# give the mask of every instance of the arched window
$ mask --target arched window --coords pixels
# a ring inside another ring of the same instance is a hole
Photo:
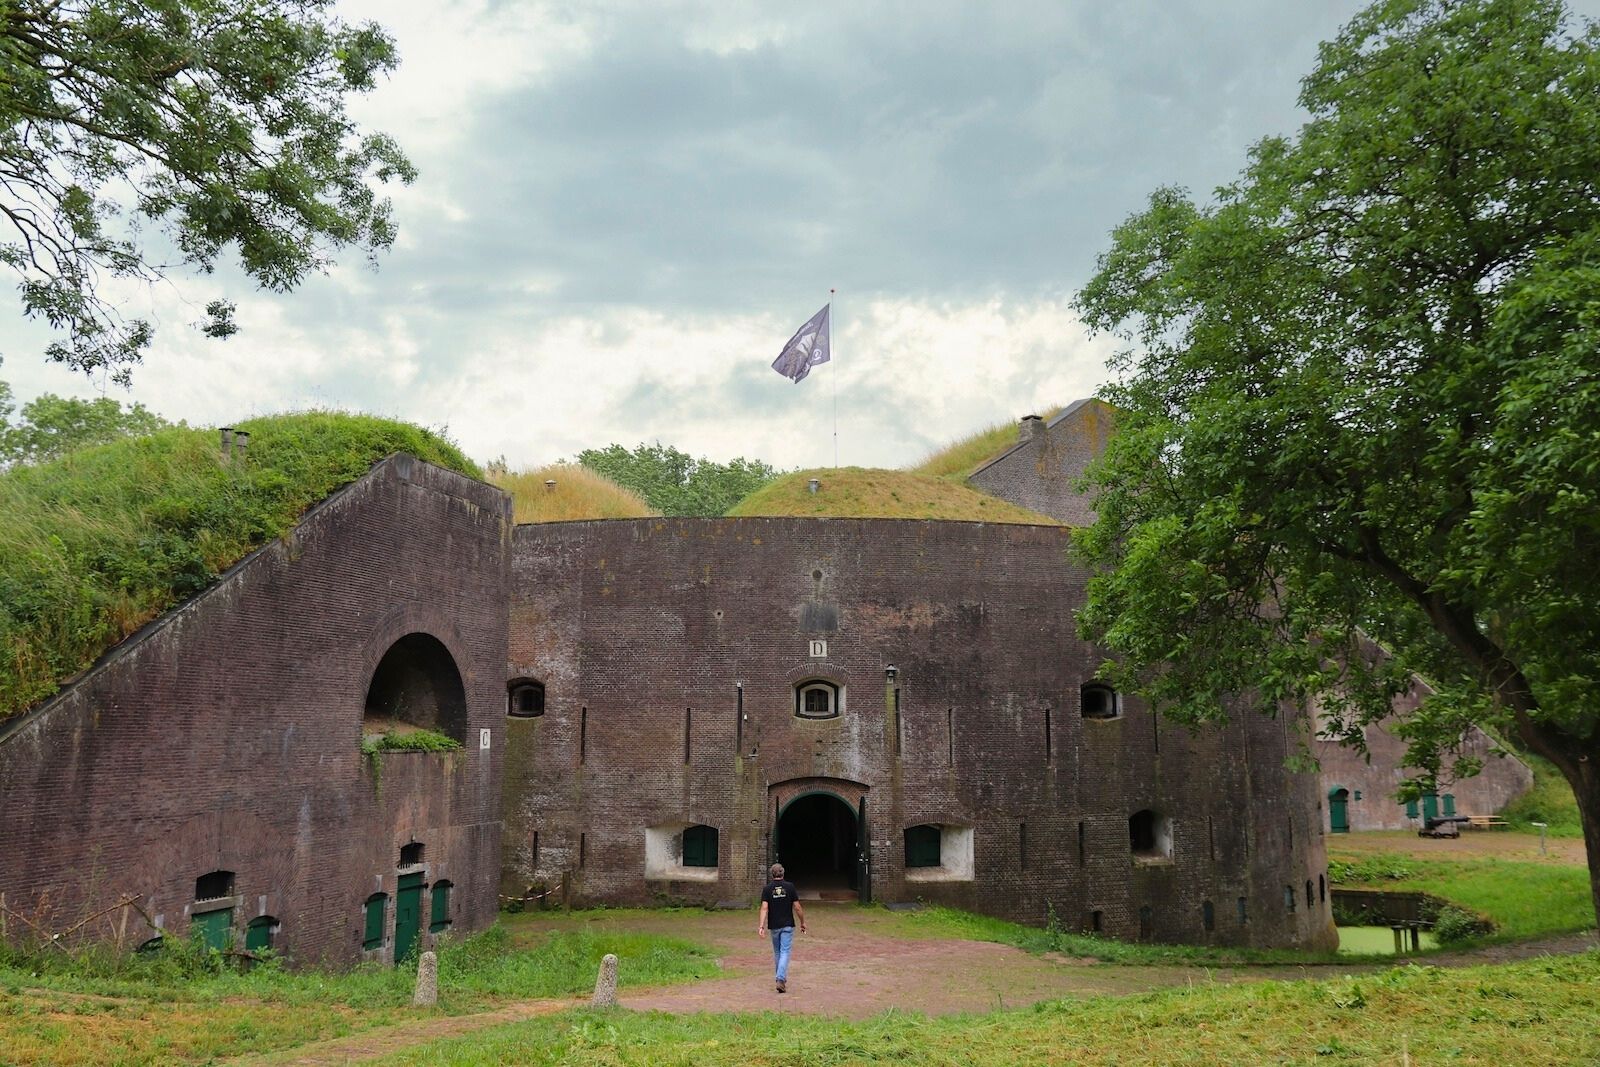
[[[436,934],[445,930],[451,925],[450,910],[450,892],[453,884],[447,880],[441,880],[434,883],[431,889],[431,904],[429,932]]]
[[[1284,885],[1284,900],[1285,910],[1291,913],[1296,910],[1296,897],[1293,885]]]
[[[414,841],[402,846],[400,850],[398,867],[411,867],[422,863],[424,851],[424,843]]]
[[[363,949],[369,951],[383,948],[385,940],[386,912],[387,895],[383,893],[374,893],[366,899],[364,907],[364,930]]]
[[[1082,686],[1080,693],[1081,716],[1086,719],[1108,720],[1118,718],[1121,713],[1120,696],[1114,689],[1104,683],[1092,682]]]
[[[444,734],[459,742],[465,743],[468,716],[464,686],[458,669],[448,649],[438,639],[419,631],[400,638],[386,652],[375,669],[369,684],[364,707],[363,734],[374,735],[395,732],[406,732],[408,728],[421,728]]]
[[[705,825],[697,825],[686,828],[683,833],[682,865],[688,867],[714,868],[718,866],[719,837],[717,828]]]
[[[1130,849],[1135,859],[1147,862],[1169,860],[1172,854],[1172,835],[1170,819],[1148,808],[1134,813],[1129,819]]]
[[[545,688],[542,682],[530,679],[519,679],[508,685],[508,715],[515,717],[529,718],[542,716],[545,711]]]
[[[840,687],[829,681],[818,679],[801,683],[795,687],[795,714],[802,718],[820,719],[836,717],[840,714]]]
[[[274,936],[279,926],[279,921],[271,916],[259,916],[248,923],[246,929],[245,950],[251,952],[271,950]]]
[[[941,865],[941,827],[934,825],[918,825],[906,829],[904,833],[904,860],[906,868],[918,868],[937,867]]]

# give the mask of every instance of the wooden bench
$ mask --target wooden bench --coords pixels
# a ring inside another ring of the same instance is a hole
[[[1502,829],[1509,829],[1509,823],[1501,816],[1472,815],[1466,817],[1469,828],[1477,830]]]

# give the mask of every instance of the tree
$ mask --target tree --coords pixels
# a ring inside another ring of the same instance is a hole
[[[696,460],[674,447],[641,444],[631,451],[616,443],[604,449],[588,449],[577,455],[578,462],[640,495],[653,508],[666,515],[720,516],[751,492],[775,478],[781,472],[763,462],[739,457],[723,465],[704,458]]]
[[[0,470],[18,463],[35,463],[54,458],[80,448],[108,442],[122,437],[149,434],[172,424],[137,402],[126,406],[107,396],[88,401],[45,393],[22,407],[19,420],[13,424],[10,418],[13,407],[9,386],[0,381]]]
[[[124,384],[153,336],[149,322],[125,318],[101,290],[108,277],[159,278],[167,268],[142,247],[142,223],[161,228],[180,259],[209,274],[226,247],[235,247],[246,274],[268,290],[288,291],[345,245],[359,245],[373,254],[391,244],[395,235],[389,201],[377,198],[368,179],[410,181],[416,172],[392,139],[381,134],[359,135],[344,111],[345,94],[367,91],[398,62],[393,43],[376,25],[347,26],[328,14],[331,0],[0,0],[0,228],[10,235],[0,246],[0,261],[17,272],[24,315],[45,321],[60,335],[46,351],[47,358],[86,372],[104,370]],[[207,306],[206,333],[225,337],[235,331],[232,303],[216,299]]]
[[[1095,473],[1099,519],[1076,543],[1095,570],[1081,629],[1119,657],[1107,670],[1173,717],[1196,723],[1221,716],[1218,693],[1251,693],[1268,709],[1285,700],[1318,706],[1325,729],[1354,744],[1418,673],[1437,691],[1403,727],[1417,791],[1473,769],[1450,752],[1468,723],[1486,724],[1555,763],[1573,787],[1582,816],[1597,914],[1600,910],[1600,423],[1600,30],[1572,22],[1559,0],[1383,0],[1356,17],[1320,54],[1299,98],[1311,117],[1297,136],[1258,142],[1241,178],[1203,206],[1168,188],[1119,228],[1078,304],[1089,324],[1128,340],[1106,398],[1119,408],[1118,432]]]

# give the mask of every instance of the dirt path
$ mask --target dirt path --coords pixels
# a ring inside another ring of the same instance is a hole
[[[1459,838],[1432,839],[1419,837],[1412,831],[1385,831],[1330,835],[1326,840],[1330,855],[1343,858],[1353,853],[1360,855],[1400,855],[1417,858],[1489,858],[1579,866],[1587,864],[1582,838],[1548,838],[1542,854],[1537,834],[1497,830],[1463,832]]]
[[[1054,956],[1034,956],[1015,948],[990,943],[908,935],[895,915],[846,905],[808,903],[811,932],[797,936],[788,993],[777,995],[772,983],[770,946],[755,935],[752,913],[648,912],[594,913],[549,921],[552,926],[585,925],[669,934],[707,944],[721,959],[724,976],[687,984],[622,990],[620,1001],[627,1009],[671,1012],[772,1012],[858,1018],[893,1009],[937,1015],[1021,1007],[1045,1000],[1109,994],[1123,995],[1163,988],[1217,982],[1325,978],[1378,968],[1324,965],[1217,968],[1169,965],[1123,965]],[[448,1037],[578,1006],[587,998],[522,1002],[481,1014],[423,1019],[268,1055],[232,1061],[235,1065],[329,1067],[365,1061]],[[1458,966],[1585,951],[1600,946],[1592,933],[1427,957],[1429,965]]]

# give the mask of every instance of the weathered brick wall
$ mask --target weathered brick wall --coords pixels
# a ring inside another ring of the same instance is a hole
[[[426,882],[452,881],[452,920],[457,929],[481,928],[495,916],[506,649],[505,587],[509,508],[499,490],[400,455],[316,507],[289,537],[250,556],[212,589],[129,639],[58,697],[0,728],[0,896],[7,908],[57,927],[128,892],[173,935],[185,934],[197,876],[219,869],[235,871],[235,927],[265,913],[282,922],[276,946],[300,961],[350,962],[362,956],[362,904],[375,890],[389,893],[391,930],[399,848],[422,841]],[[446,646],[462,678],[468,711],[462,753],[384,755],[377,770],[359,753],[364,701],[374,668],[394,641],[416,631],[430,634]],[[25,933],[15,918],[7,925],[13,937]],[[490,730],[491,748],[478,747],[484,729]],[[94,937],[114,932],[97,922]]]
[[[1406,806],[1395,798],[1407,774],[1403,765],[1406,743],[1392,734],[1387,723],[1371,726],[1364,732],[1370,760],[1359,752],[1319,738],[1312,749],[1320,762],[1325,818],[1329,796],[1336,790],[1348,790],[1347,820],[1350,831],[1420,829],[1424,826],[1420,804],[1417,817],[1408,816]],[[1484,732],[1473,726],[1466,733],[1459,754],[1483,761],[1481,774],[1440,785],[1440,814],[1444,814],[1442,796],[1452,795],[1454,812],[1459,815],[1493,815],[1533,786],[1531,769],[1513,754],[1494,755],[1498,747]],[[1395,701],[1395,716],[1400,719],[1416,709],[1427,690],[1420,682],[1417,689]]]
[[[1099,659],[1074,633],[1071,611],[1082,602],[1085,576],[1065,562],[1066,531],[1056,528],[913,521],[773,519],[649,519],[517,527],[513,548],[509,674],[546,683],[546,714],[507,722],[504,877],[507,892],[565,883],[577,898],[613,902],[752,900],[764,878],[776,808],[799,792],[825,786],[849,803],[867,797],[873,894],[883,900],[929,899],[1040,924],[1052,913],[1075,928],[1099,910],[1106,933],[1137,938],[1142,906],[1150,908],[1150,935],[1161,940],[1276,945],[1326,944],[1331,933],[1316,778],[1282,769],[1292,739],[1287,723],[1244,713],[1226,728],[1195,734],[1156,720],[1132,699],[1119,720],[1090,722],[1080,716],[1079,693]],[[718,866],[710,881],[645,877],[645,828],[666,824],[715,826],[721,839]],[[921,823],[972,827],[975,877],[961,881],[907,881],[902,832]],[[1172,861],[1142,864],[1130,857],[1128,817],[1143,807],[1171,817]],[[794,685],[817,676],[844,686],[845,712],[836,719],[809,722],[794,715]],[[1201,927],[1204,901],[1215,906],[1215,930]],[[827,656],[812,658],[810,641],[826,640]]]
[[[1072,526],[1087,526],[1094,521],[1089,498],[1076,487],[1090,462],[1102,453],[1113,430],[1114,411],[1102,402],[1091,399],[1077,401],[1035,431],[1034,435],[972,473],[969,484],[988,494],[1028,508]]]

